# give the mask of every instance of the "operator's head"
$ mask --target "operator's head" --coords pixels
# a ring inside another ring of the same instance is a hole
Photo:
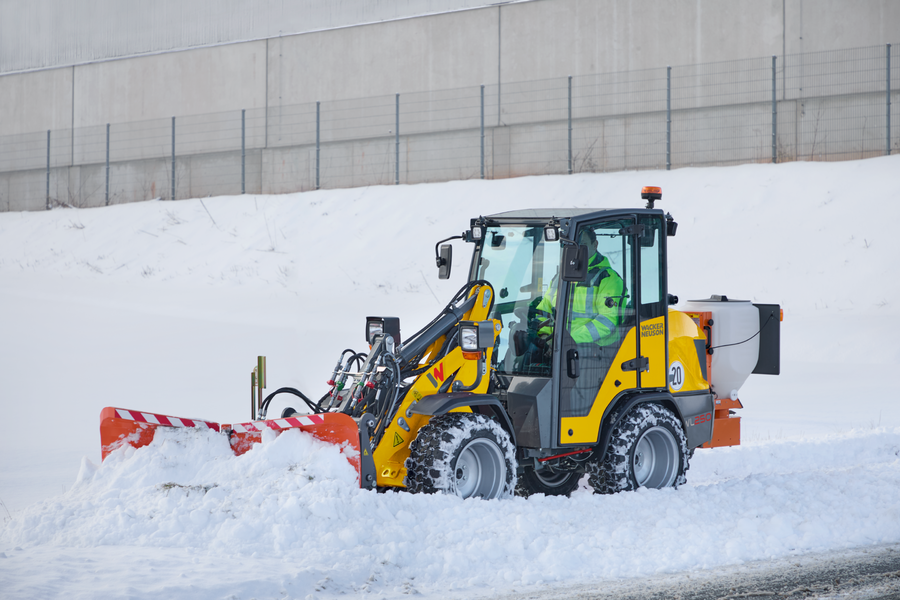
[[[578,237],[578,244],[588,246],[589,255],[597,252],[598,244],[596,234],[591,228],[585,228],[580,231]]]

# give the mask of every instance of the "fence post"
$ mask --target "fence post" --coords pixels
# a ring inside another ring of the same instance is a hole
[[[398,92],[395,97],[396,103],[395,139],[395,185],[399,185],[399,130],[400,108],[400,95]]]
[[[245,155],[245,109],[242,109],[241,114],[241,144],[242,148],[241,159],[241,177],[242,181],[241,186],[241,195],[245,194]]]
[[[485,109],[484,102],[484,95],[485,87],[483,83],[480,87],[480,153],[481,179],[483,180],[485,176],[485,150],[484,145],[485,141],[484,124]]]
[[[173,115],[172,120],[172,142],[171,175],[171,196],[170,200],[175,200],[175,191],[176,187],[175,168],[176,159],[175,142],[175,118]]]
[[[109,164],[110,158],[110,125],[108,122],[106,125],[106,182],[105,201],[105,205],[108,206],[109,204],[109,190],[110,168]]]
[[[568,174],[573,174],[572,135],[572,77],[571,74],[568,78]]]
[[[316,103],[316,164],[315,187],[316,190],[320,189],[320,103],[318,100]]]
[[[891,44],[888,42],[886,49],[886,117],[886,151],[887,155],[891,155]]]
[[[777,163],[777,118],[776,83],[776,57],[774,54],[772,57],[772,149],[772,164]]]
[[[666,143],[666,170],[671,170],[671,66],[667,66],[667,120]]]
[[[47,132],[47,157],[46,180],[46,209],[50,211],[50,175],[51,153],[51,132],[49,129]]]

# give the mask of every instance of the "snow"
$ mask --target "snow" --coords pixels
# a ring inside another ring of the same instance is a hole
[[[716,568],[758,560],[900,542],[900,408],[893,376],[900,359],[898,287],[900,156],[841,163],[800,163],[377,187],[274,196],[219,197],[177,202],[149,202],[98,209],[0,214],[0,401],[6,426],[0,440],[0,587],[3,598],[141,598],[474,597]],[[221,422],[246,420],[249,377],[257,355],[267,355],[269,387],[290,386],[320,394],[341,350],[362,347],[365,315],[395,315],[408,334],[427,323],[464,281],[470,248],[456,241],[453,275],[447,282],[435,278],[434,242],[463,231],[472,216],[526,207],[639,206],[642,185],[663,186],[661,206],[679,221],[678,235],[670,241],[670,290],[684,301],[716,294],[783,305],[781,376],[752,376],[741,390],[742,446],[696,451],[683,487],[593,496],[584,483],[569,499],[537,496],[496,501],[361,491],[341,451],[297,431],[267,439],[245,455],[234,457],[221,436],[197,431],[169,431],[144,449],[121,449],[101,463],[97,420],[102,406],[117,406]]]

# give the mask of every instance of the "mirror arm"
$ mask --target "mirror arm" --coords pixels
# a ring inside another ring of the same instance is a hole
[[[460,235],[452,236],[443,240],[438,241],[435,246],[435,252],[436,266],[438,267],[442,266],[441,257],[440,258],[439,248],[440,244],[451,240],[458,239],[464,239],[464,236]]]

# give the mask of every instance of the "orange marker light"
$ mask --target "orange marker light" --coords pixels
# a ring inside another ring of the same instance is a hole
[[[643,186],[641,193],[641,198],[645,200],[651,200],[649,199],[657,200],[661,199],[662,193],[661,187],[653,186]]]

